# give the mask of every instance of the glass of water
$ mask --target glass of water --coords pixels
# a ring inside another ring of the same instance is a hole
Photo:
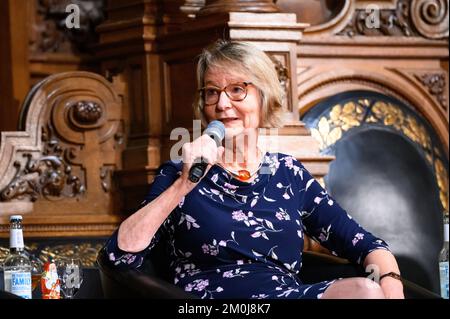
[[[64,299],[73,299],[75,295],[78,291],[83,281],[82,264],[80,258],[59,258],[55,261],[60,282],[60,291],[62,292]]]

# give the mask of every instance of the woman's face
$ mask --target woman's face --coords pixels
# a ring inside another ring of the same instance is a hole
[[[253,85],[242,86],[247,90],[247,95],[243,101],[233,101],[224,91],[220,92],[217,103],[210,105],[205,105],[203,112],[208,123],[214,120],[218,120],[222,121],[226,129],[226,137],[232,137],[240,134],[248,129],[258,128],[259,126],[261,107],[261,97],[257,88]],[[245,77],[244,75],[228,71],[221,69],[214,68],[206,70],[205,79],[204,88],[221,89],[231,84],[249,82],[249,78]]]

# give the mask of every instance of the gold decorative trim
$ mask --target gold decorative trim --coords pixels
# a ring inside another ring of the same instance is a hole
[[[320,118],[316,128],[311,128],[311,135],[319,142],[320,152],[336,143],[342,137],[344,132],[348,131],[365,123],[376,124],[380,124],[391,127],[408,138],[420,147],[423,151],[428,162],[434,171],[435,179],[439,189],[441,203],[445,211],[448,211],[448,176],[446,168],[440,159],[441,155],[438,149],[432,146],[432,142],[425,127],[417,121],[415,117],[404,113],[398,106],[388,102],[365,99],[360,99],[357,101],[351,101],[347,102],[343,105],[337,104],[332,107],[328,114]],[[371,108],[369,115],[366,115],[369,108]]]
[[[115,230],[118,226],[118,224],[89,224],[85,225],[75,224],[68,224],[60,225],[62,224],[52,225],[24,225],[24,232],[29,234],[32,233],[83,233],[106,232],[111,232]],[[9,225],[0,225],[0,235],[5,234],[9,234]]]
[[[40,261],[45,262],[51,258],[62,257],[75,257],[80,258],[84,267],[95,267],[96,258],[99,250],[103,247],[102,243],[81,242],[76,244],[70,243],[55,245],[43,245],[42,249],[38,243],[32,243],[24,248],[30,255],[33,258],[39,259]],[[0,265],[9,253],[9,248],[0,246]]]

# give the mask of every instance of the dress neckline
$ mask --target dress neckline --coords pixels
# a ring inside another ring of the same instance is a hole
[[[250,188],[263,182],[267,180],[270,176],[267,160],[271,154],[267,151],[263,154],[261,164],[255,174],[256,176],[251,182],[245,181],[240,180],[236,178],[220,165],[216,164],[210,169],[210,174],[209,178],[211,178],[213,182],[222,187],[229,188],[235,186],[241,189],[246,188]]]

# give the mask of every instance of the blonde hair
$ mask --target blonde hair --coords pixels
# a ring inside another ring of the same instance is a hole
[[[235,71],[239,74],[245,74],[250,82],[258,89],[262,103],[259,127],[282,127],[281,115],[283,92],[274,64],[270,58],[262,51],[253,45],[246,43],[233,41],[219,40],[210,46],[204,49],[199,58],[197,65],[197,84],[199,89],[204,86],[204,81],[205,73],[212,68]],[[203,113],[204,103],[203,99],[198,89],[193,106],[196,118],[201,120],[203,126],[206,127],[208,123]]]

